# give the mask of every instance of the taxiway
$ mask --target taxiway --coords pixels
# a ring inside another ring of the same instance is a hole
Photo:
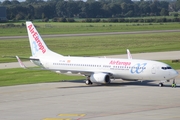
[[[14,86],[4,87],[0,87],[0,120],[87,120],[110,120],[108,119],[117,120],[121,119],[130,120],[154,120],[152,119],[161,120],[180,120],[180,113],[179,115],[180,108],[180,102],[179,104],[180,96],[180,76],[178,76],[176,80],[177,86],[176,88],[171,88],[171,83],[165,83],[163,87],[158,87],[158,81],[130,82],[119,80],[114,81],[108,85],[96,85],[88,86],[84,84],[84,80],[69,81],[50,83],[33,84],[25,85]],[[166,56],[166,59],[172,59],[170,56],[174,54],[178,59],[179,51],[175,51],[170,54],[167,52],[160,53],[156,55],[156,59],[160,59],[162,56]],[[133,58],[140,57],[148,58],[149,57],[153,58],[154,54],[150,53],[142,53],[140,54],[133,54]],[[122,56],[113,56],[116,57],[124,57]],[[125,59],[128,56],[124,55]],[[146,57],[145,54],[149,54]]]
[[[171,88],[170,83],[166,83],[164,87],[158,87],[157,83],[151,81],[139,82],[124,82],[120,80],[115,81],[109,85],[101,85],[85,86],[83,79],[78,81],[74,81],[54,83],[46,83],[29,85],[25,85],[5,87],[0,87],[0,119],[3,120],[87,120],[118,120],[122,119],[129,120],[154,120],[180,120],[180,113],[179,115],[180,108],[180,102],[179,104],[180,97],[179,95],[180,91],[179,87],[175,88]],[[180,79],[178,79],[177,82],[179,84]]]

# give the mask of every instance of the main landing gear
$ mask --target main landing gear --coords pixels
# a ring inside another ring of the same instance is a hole
[[[162,81],[159,83],[159,87],[163,87],[165,85],[162,83],[169,82],[169,80],[164,80],[166,81]]]
[[[159,87],[163,87],[163,83],[159,83]]]
[[[90,77],[88,76],[85,82],[86,85],[91,85],[94,84],[90,81]]]

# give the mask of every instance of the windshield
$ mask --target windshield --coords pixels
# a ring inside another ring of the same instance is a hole
[[[160,68],[164,70],[171,69],[173,69],[169,66],[165,67]]]

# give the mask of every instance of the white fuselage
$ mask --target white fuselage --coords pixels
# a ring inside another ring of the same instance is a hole
[[[128,59],[105,58],[89,57],[72,57],[58,56],[60,57],[54,56],[55,57],[52,56],[48,58],[45,57],[39,58],[41,63],[44,68],[57,72],[62,73],[66,73],[81,74],[89,76],[92,74],[97,73],[107,73],[112,74],[111,78],[129,80],[168,80],[172,79],[178,75],[177,71],[176,71],[166,64],[161,62],[148,60]]]

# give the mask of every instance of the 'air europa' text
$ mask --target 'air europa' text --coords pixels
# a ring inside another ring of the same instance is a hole
[[[131,62],[122,62],[118,60],[111,60],[109,64],[114,65],[125,65],[126,66],[131,65]]]
[[[47,51],[46,50],[43,45],[41,41],[38,36],[38,34],[35,30],[34,32],[34,28],[32,24],[28,26],[28,28],[30,32],[37,44],[39,48],[42,52],[43,54]]]

